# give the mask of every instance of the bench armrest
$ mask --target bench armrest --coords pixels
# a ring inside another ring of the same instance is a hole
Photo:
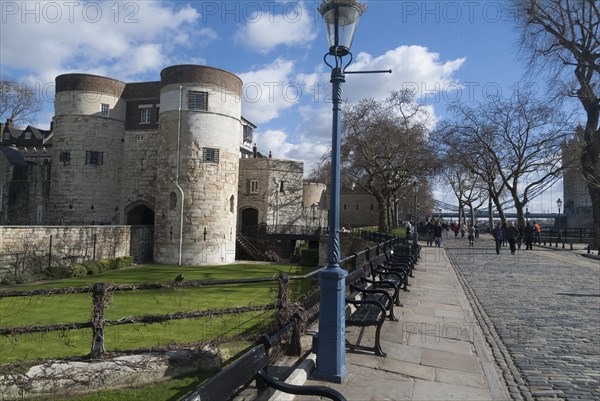
[[[267,385],[285,393],[297,395],[316,396],[324,397],[336,401],[347,401],[347,399],[340,393],[336,390],[325,386],[307,385],[306,386],[300,385],[294,385],[283,382],[267,373],[264,369],[257,373],[260,377]]]
[[[392,288],[396,289],[399,287],[394,282],[387,280],[373,280],[365,278],[361,279],[365,282],[370,284],[377,289],[376,287],[385,288]],[[399,274],[398,277],[400,277]]]
[[[386,315],[386,310],[384,306],[379,302],[374,300],[368,300],[370,299],[364,300],[355,300],[348,298],[346,298],[346,303],[348,303],[352,304],[356,306],[363,304],[369,304],[377,306],[381,311],[383,318],[384,320]]]
[[[366,289],[359,287],[356,286],[352,284],[350,286],[352,290],[358,291],[368,296],[370,294],[378,294],[383,295],[387,298],[389,303],[393,303],[393,300],[391,296],[387,291],[379,289]]]

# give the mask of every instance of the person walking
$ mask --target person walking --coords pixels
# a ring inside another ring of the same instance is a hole
[[[533,223],[534,233],[534,241],[538,243],[538,245],[541,244],[541,226],[536,222]]]
[[[438,222],[435,227],[434,230],[434,239],[436,246],[437,247],[441,247],[442,233],[443,229],[441,224]]]
[[[493,228],[492,234],[494,238],[496,246],[496,253],[500,255],[500,250],[502,243],[504,239],[504,231],[500,222],[499,221],[494,229]]]
[[[532,246],[534,238],[534,229],[528,221],[524,230],[524,239],[526,247],[526,250],[532,250]]]
[[[470,248],[472,246],[474,246],[475,232],[476,232],[475,228],[473,224],[471,224],[468,229],[468,236]]]
[[[516,251],[516,246],[519,234],[519,229],[513,224],[515,223],[511,221],[508,225],[508,226],[505,233],[506,240],[508,241],[511,253],[511,255],[514,255]]]

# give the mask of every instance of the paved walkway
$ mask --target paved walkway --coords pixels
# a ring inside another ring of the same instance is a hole
[[[346,363],[349,373],[347,380],[340,385],[309,378],[304,384],[319,384],[336,388],[350,400],[360,401],[374,400],[509,400],[510,396],[482,333],[456,274],[443,248],[422,248],[422,256],[411,282],[410,292],[403,292],[400,297],[405,307],[394,309],[399,322],[385,321],[382,331],[382,347],[388,357],[378,357],[373,354],[350,351],[346,352]],[[360,336],[362,343],[371,343],[374,337],[374,328],[347,327],[346,337],[353,340]],[[278,400],[290,399],[279,393],[270,399]],[[298,400],[310,401],[317,398],[297,397]]]

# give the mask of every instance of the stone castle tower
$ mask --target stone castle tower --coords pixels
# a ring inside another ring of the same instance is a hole
[[[52,183],[49,198],[49,224],[154,224],[154,260],[160,263],[204,264],[231,263],[235,258],[239,158],[244,128],[241,113],[242,80],[229,72],[211,67],[194,65],[179,65],[165,68],[158,82],[126,83],[114,79],[86,74],[65,74],[56,78]]]
[[[160,263],[167,263],[181,256],[184,264],[229,263],[235,261],[238,177],[240,146],[242,141],[241,98],[242,81],[236,76],[220,69],[190,65],[167,67],[161,73],[160,108],[156,183],[155,236],[154,259]]]
[[[55,224],[90,222],[100,223],[114,220],[114,214],[118,211],[121,187],[120,175],[123,153],[124,123],[126,116],[125,101],[121,98],[126,85],[120,81],[109,78],[82,74],[67,74],[56,77],[56,90],[53,145],[52,159],[56,161],[52,169],[52,183],[49,201],[49,221]]]

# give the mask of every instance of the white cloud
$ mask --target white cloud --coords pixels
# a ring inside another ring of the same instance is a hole
[[[242,79],[243,85],[243,103],[242,108],[244,117],[256,124],[263,124],[279,116],[282,110],[288,109],[296,104],[300,99],[297,89],[291,78],[294,67],[294,62],[278,58],[270,64],[256,70],[237,74]]]
[[[306,176],[314,166],[316,162],[320,160],[322,155],[329,149],[329,144],[325,143],[313,143],[306,141],[302,141],[299,143],[290,143],[288,140],[289,135],[283,130],[267,130],[263,132],[258,131],[255,135],[254,139],[260,152],[266,155],[271,151],[273,158],[281,159],[299,160],[304,162],[304,171]]]
[[[366,53],[360,53],[348,69],[353,71],[392,70],[392,74],[372,74],[346,75],[346,82],[342,87],[342,96],[345,102],[356,102],[366,98],[385,99],[390,95],[390,91],[405,88],[414,88],[417,92],[417,101],[421,103],[429,96],[435,96],[438,89],[456,88],[460,86],[452,76],[466,60],[462,58],[450,61],[441,62],[438,54],[420,46],[401,46],[377,57]],[[331,101],[331,85],[329,81],[329,73],[320,64],[313,73],[296,75],[296,82],[303,87],[303,105],[297,109],[302,119],[294,135],[295,141],[293,145],[295,158],[305,160],[305,174],[330,149],[332,120]],[[428,103],[425,108],[431,117],[428,125],[433,126],[437,120],[434,105]],[[280,148],[286,148],[281,143]]]
[[[165,66],[171,51],[167,44],[176,43],[195,35],[192,25],[199,17],[199,13],[189,5],[178,8],[168,3],[147,1],[141,2],[48,2],[14,3],[17,8],[3,15],[1,42],[3,67],[28,71],[33,75],[45,78],[47,70],[60,73],[75,71],[82,72],[103,71],[110,76],[118,79],[127,80],[138,74]],[[25,13],[20,7],[26,7],[31,13]]]
[[[349,70],[358,71],[383,70],[391,69],[393,74],[372,74],[347,76],[347,85],[345,85],[345,96],[353,101],[372,97],[378,99],[382,99],[389,96],[390,91],[406,88],[414,88],[417,92],[418,101],[425,101],[428,95],[435,95],[436,92],[451,89],[456,89],[458,85],[452,76],[465,62],[464,58],[449,61],[441,62],[438,53],[430,52],[427,48],[420,46],[401,46],[376,57],[364,52],[359,53],[355,61],[350,66]]]
[[[255,12],[248,16],[247,20],[244,26],[239,29],[234,36],[236,43],[244,45],[250,49],[258,51],[260,53],[267,53],[281,45],[287,46],[306,47],[316,38],[317,34],[311,13],[305,8],[303,3],[290,2],[282,4],[281,12],[277,14],[273,12]],[[275,10],[279,10],[279,7],[274,7]]]

